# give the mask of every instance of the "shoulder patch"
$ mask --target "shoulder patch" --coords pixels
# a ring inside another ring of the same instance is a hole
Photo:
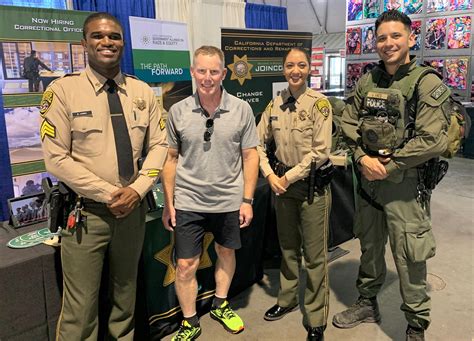
[[[166,120],[162,117],[161,116],[159,123],[160,130],[164,130],[166,126]]]
[[[41,140],[43,141],[45,137],[45,136],[49,136],[49,137],[54,139],[56,136],[56,127],[46,119],[43,119],[43,120],[40,127],[40,132]]]
[[[40,115],[43,117],[48,111],[51,106],[52,103],[54,98],[54,92],[48,89],[43,93],[42,99],[40,105]]]
[[[327,99],[328,98],[320,98],[315,102],[314,106],[324,117],[324,119],[327,119],[328,115],[329,116],[331,108],[330,103]]]
[[[448,89],[446,85],[444,84],[440,84],[436,89],[432,91],[431,96],[432,98],[436,100],[440,98]]]

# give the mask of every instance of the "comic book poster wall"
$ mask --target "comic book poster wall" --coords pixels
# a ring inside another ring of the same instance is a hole
[[[80,43],[83,23],[90,12],[72,11],[25,7],[0,6],[0,87],[2,95],[2,106],[0,103],[0,221],[8,219],[7,198],[33,194],[42,190],[40,185],[43,178],[50,175],[46,173],[41,149],[40,112],[42,93],[51,81],[68,73],[84,70],[87,62],[87,57]]]
[[[472,20],[474,16],[472,9],[472,0],[432,0],[428,1],[416,0],[365,0],[362,4],[362,18],[356,14],[360,9],[360,3],[352,0],[346,0],[346,16],[348,20],[346,24],[346,69],[345,84],[346,94],[351,91],[357,71],[363,69],[356,66],[374,59],[378,59],[375,42],[371,39],[373,30],[375,40],[376,34],[374,26],[377,17],[385,10],[391,9],[399,11],[408,15],[412,21],[411,30],[414,37],[414,44],[410,48],[410,54],[415,56],[419,64],[429,64],[442,72],[444,76],[443,80],[460,99],[470,102],[474,68],[470,67],[474,54],[472,33],[473,29]],[[451,60],[450,78],[448,80],[448,60]],[[468,68],[463,68],[465,63]]]
[[[282,59],[287,50],[293,47],[300,47],[307,51],[309,56],[311,55],[312,39],[312,34],[308,32],[299,32],[268,30],[256,30],[228,29],[222,28],[221,33],[221,47],[224,52],[227,74],[223,83],[226,90],[230,93],[248,102],[256,115],[263,112],[268,103],[282,90],[288,86],[283,74],[283,66]]]
[[[153,19],[137,17],[129,17],[131,34],[132,53],[134,68],[134,72],[136,76],[149,84],[154,90],[165,118],[171,105],[187,97],[192,94],[192,84],[190,70],[190,54],[188,46],[187,25],[183,23],[161,21]]]

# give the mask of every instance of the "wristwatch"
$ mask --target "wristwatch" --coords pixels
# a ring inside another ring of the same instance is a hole
[[[255,198],[247,198],[243,197],[242,200],[243,203],[247,203],[248,204],[253,205],[254,199]]]

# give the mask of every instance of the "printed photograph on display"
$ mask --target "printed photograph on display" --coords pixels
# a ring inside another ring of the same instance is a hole
[[[75,44],[60,42],[53,42],[33,41],[29,42],[13,41],[6,42],[4,41],[0,43],[0,52],[1,56],[0,61],[3,65],[0,65],[0,84],[3,94],[11,94],[43,92],[46,87],[55,79],[69,73],[84,70],[87,64],[86,55],[83,48],[80,44]]]
[[[361,54],[361,28],[359,27],[354,27],[352,28],[347,28],[346,35],[346,51],[348,55],[355,54]]]
[[[363,7],[363,0],[348,0],[348,5],[347,20],[350,21],[358,20],[362,19]]]
[[[426,25],[425,48],[430,49],[436,50],[445,48],[446,26],[446,22],[447,22],[446,18],[432,18],[427,21]]]
[[[443,76],[444,74],[444,67],[445,69],[444,62],[445,64],[444,59],[425,59],[423,64],[431,67],[435,69],[439,74]]]
[[[384,0],[384,11],[391,10],[397,10],[401,12],[403,9],[403,0]]]
[[[41,186],[42,180],[43,178],[48,177],[52,180],[53,184],[57,182],[56,178],[50,174],[46,172],[38,173],[17,176],[13,177],[13,182],[14,196],[17,197],[27,195],[36,194],[42,192],[43,190]]]
[[[354,89],[357,82],[360,78],[362,75],[362,71],[363,63],[349,63],[347,64],[346,77],[346,90],[349,92],[353,90]]]
[[[461,17],[448,18],[448,34],[447,32],[448,40],[448,49],[470,48],[471,28],[471,16],[463,16]]]
[[[445,82],[450,88],[458,90],[467,90],[468,65],[468,58],[446,58],[446,73]]]
[[[43,159],[39,129],[40,115],[38,107],[18,107],[16,108],[4,108],[5,119],[8,141],[10,160],[11,164],[21,163]]]
[[[440,12],[442,12],[447,11],[450,5],[450,1],[448,0],[428,0],[427,7],[427,13]]]
[[[408,15],[416,14],[420,14],[422,12],[423,2],[422,0],[404,0],[404,7],[403,12]]]
[[[364,54],[375,53],[376,51],[375,26],[367,26],[362,28],[362,35],[363,37],[362,42],[363,40],[362,46],[362,50]]]
[[[458,10],[467,10],[472,9],[472,0],[450,0],[450,9],[451,11]]]
[[[411,30],[415,37],[415,42],[414,46],[411,47],[410,50],[415,51],[417,51],[421,49],[421,24],[422,24],[421,20],[413,20],[411,26]]]
[[[41,193],[27,196],[23,198],[22,197],[8,200],[8,202],[13,223],[16,228],[48,220],[47,202],[46,204],[45,194]]]
[[[364,14],[364,18],[368,19],[373,18],[377,18],[379,14],[379,0],[365,0],[364,5],[364,11],[363,9]]]

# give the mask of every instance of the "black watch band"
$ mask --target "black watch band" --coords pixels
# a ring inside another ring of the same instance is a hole
[[[254,199],[252,198],[247,198],[243,197],[242,200],[243,203],[246,203],[252,205],[254,201]]]

